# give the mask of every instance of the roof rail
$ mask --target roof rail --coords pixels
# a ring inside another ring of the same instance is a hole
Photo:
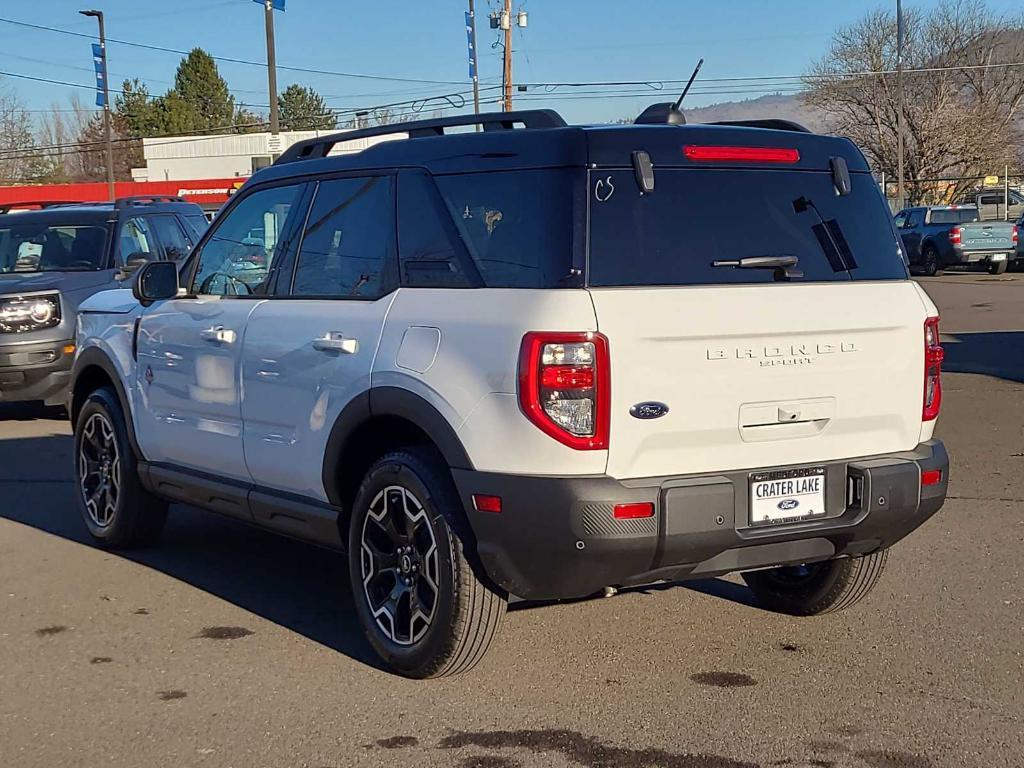
[[[32,208],[41,210],[52,207],[77,205],[81,204],[80,201],[56,200],[49,200],[45,201],[20,201],[0,203],[0,214],[5,214],[14,209],[30,209]]]
[[[561,116],[553,110],[523,110],[525,111],[495,112],[455,116],[393,124],[331,134],[298,142],[289,147],[273,164],[278,165],[302,160],[326,157],[337,143],[372,137],[399,134],[407,134],[409,138],[445,136],[445,128],[480,125],[485,131],[512,130],[519,123],[527,129],[560,128],[567,125]]]
[[[769,118],[765,119],[742,120],[736,121],[717,121],[709,123],[711,125],[718,125],[759,128],[777,130],[810,133],[814,133],[810,129],[796,122],[783,119]]]
[[[121,209],[133,206],[151,204],[164,202],[175,203],[182,203],[187,202],[183,197],[174,195],[166,195],[155,194],[151,195],[141,195],[129,196],[118,198],[115,202],[115,209]]]

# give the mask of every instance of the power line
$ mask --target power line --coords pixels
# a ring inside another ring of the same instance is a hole
[[[466,85],[464,81],[450,81],[366,74],[292,66],[277,64],[278,69],[305,73],[379,81],[417,83],[436,85]],[[94,35],[59,28],[0,17],[0,22],[33,29],[89,39],[96,39]],[[187,56],[191,52],[173,48],[113,38],[108,38],[106,42],[115,44]],[[211,58],[217,61],[251,66],[266,67],[266,62],[257,61],[233,57],[219,56],[211,54]]]

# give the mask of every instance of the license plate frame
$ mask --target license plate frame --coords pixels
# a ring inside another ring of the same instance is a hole
[[[748,474],[748,487],[749,519],[751,526],[775,526],[810,521],[827,516],[826,503],[827,480],[825,467],[803,467],[772,470]]]

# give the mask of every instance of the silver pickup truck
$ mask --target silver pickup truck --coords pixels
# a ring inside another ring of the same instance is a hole
[[[1018,228],[1012,221],[979,221],[979,212],[976,206],[930,206],[904,209],[895,216],[895,223],[900,235],[909,265],[927,275],[934,275],[948,267],[983,268],[992,274],[1001,274],[1006,271],[1010,260],[1015,258],[1018,245]]]

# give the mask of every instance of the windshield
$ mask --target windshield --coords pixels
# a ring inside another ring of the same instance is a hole
[[[975,222],[978,218],[978,213],[976,209],[932,209],[930,217],[930,224],[957,224]]]
[[[0,228],[0,272],[42,272],[99,270],[104,267],[106,248],[106,227],[99,225],[57,225],[53,226],[25,223]]]
[[[777,277],[773,269],[745,269],[713,264],[757,257],[796,257],[803,281],[903,279],[907,277],[889,213],[871,176],[861,173],[851,173],[851,194],[837,195],[830,172],[739,169],[661,169],[655,170],[655,190],[641,195],[632,170],[592,171],[588,280],[591,286],[694,285],[773,282]]]

